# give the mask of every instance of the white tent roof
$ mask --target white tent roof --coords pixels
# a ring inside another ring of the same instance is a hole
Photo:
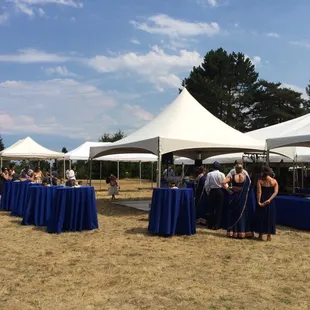
[[[73,150],[70,151],[65,154],[65,159],[68,160],[88,160],[89,158],[90,147],[95,146],[105,146],[113,144],[110,142],[86,142],[81,145]]]
[[[95,160],[102,161],[124,162],[156,162],[157,160],[157,156],[152,154],[139,153],[136,153],[132,154],[121,154],[107,155],[96,158]]]
[[[164,109],[160,114],[147,124],[132,134],[114,143],[110,146],[102,147],[91,147],[89,155],[93,158],[104,155],[120,153],[152,153],[157,155],[159,150],[161,154],[173,152],[177,155],[196,158],[199,152],[204,157],[221,153],[236,152],[241,151],[264,150],[265,143],[257,140],[234,129],[215,117],[197,102],[185,88],[174,102]]]
[[[246,134],[254,138],[264,140],[268,140],[269,145],[271,140],[271,139],[278,138],[293,137],[295,136],[295,145],[307,145],[300,142],[306,140],[310,141],[310,113],[305,115],[282,123],[262,128],[248,133]],[[285,140],[278,140],[278,142],[275,141],[271,146],[272,150],[279,153],[286,155],[292,159],[296,159],[299,161],[303,161],[305,162],[310,160],[310,148],[306,147],[295,147],[297,146],[279,147],[287,144],[293,141],[288,138]],[[296,137],[302,135],[304,137]],[[290,144],[294,144],[294,142]],[[309,142],[308,144],[310,146]]]
[[[64,158],[64,154],[60,152],[56,152],[48,149],[42,146],[29,137],[18,141],[11,146],[0,152],[0,156],[4,158],[15,159],[51,159]]]

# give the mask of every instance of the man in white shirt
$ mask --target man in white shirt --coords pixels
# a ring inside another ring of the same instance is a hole
[[[220,164],[217,162],[213,162],[213,171],[209,172],[206,177],[205,185],[205,189],[209,197],[209,208],[208,225],[209,229],[217,230],[221,228],[222,215],[224,200],[224,195],[222,182],[225,180],[225,176],[220,170]]]
[[[166,178],[170,179],[175,177],[175,174],[170,165],[167,170],[166,168],[163,173],[164,177],[168,177]]]
[[[75,185],[76,177],[75,178],[75,173],[74,169],[76,168],[72,168],[72,169],[66,171],[66,177],[67,179],[66,186],[70,186],[71,187]]]

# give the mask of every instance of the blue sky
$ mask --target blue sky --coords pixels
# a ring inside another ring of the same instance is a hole
[[[199,65],[206,52],[221,47],[230,51],[243,52],[253,61],[261,77],[276,82],[281,81],[284,85],[302,93],[310,78],[310,22],[308,15],[310,8],[310,0],[176,0],[172,1],[120,0],[106,1],[98,0],[0,0],[0,131],[7,146],[28,135],[45,146],[59,151],[64,145],[70,150],[85,141],[96,141],[104,132],[114,132],[120,129],[129,134],[148,122],[176,97],[181,80],[187,76],[194,65]]]

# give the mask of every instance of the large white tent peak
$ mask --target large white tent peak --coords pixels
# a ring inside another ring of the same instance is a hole
[[[56,152],[48,149],[42,146],[29,137],[18,141],[16,143],[0,152],[0,156],[4,158],[15,159],[53,159],[64,158],[64,154],[60,152]]]
[[[76,148],[70,151],[65,154],[65,159],[68,160],[88,160],[89,158],[90,147],[99,146],[107,146],[113,144],[110,142],[93,142],[87,141],[89,142],[85,142]]]
[[[120,153],[152,153],[158,155],[173,152],[177,155],[196,158],[199,153],[202,158],[215,154],[232,152],[245,151],[264,150],[265,142],[257,140],[234,129],[223,122],[214,116],[203,107],[199,103],[185,88],[180,95],[155,118],[137,131],[109,146],[103,147],[91,147],[89,155],[93,158],[104,155]]]

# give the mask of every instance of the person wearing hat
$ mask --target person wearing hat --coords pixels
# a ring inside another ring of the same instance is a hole
[[[208,218],[208,228],[211,229],[217,230],[221,228],[222,214],[224,201],[224,197],[223,186],[222,184],[226,176],[220,171],[220,164],[216,161],[212,165],[213,170],[207,174],[205,184],[205,190],[208,195],[209,199],[209,210],[210,210]]]

